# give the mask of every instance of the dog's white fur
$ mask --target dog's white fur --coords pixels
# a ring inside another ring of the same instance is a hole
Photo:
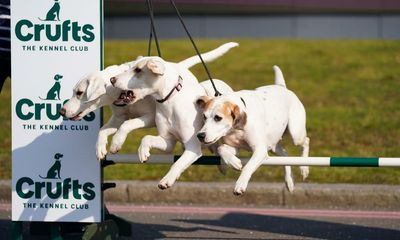
[[[283,75],[279,67],[274,66],[275,76],[275,85],[272,85],[260,87],[253,91],[248,90],[244,90],[221,96],[211,99],[208,97],[202,97],[198,99],[197,103],[203,110],[205,124],[199,132],[199,139],[208,144],[213,144],[222,138],[224,143],[218,147],[218,153],[228,165],[242,171],[240,176],[236,183],[234,194],[239,195],[243,194],[254,171],[261,165],[263,161],[268,159],[268,151],[270,150],[281,156],[287,156],[286,150],[282,147],[280,143],[282,137],[287,127],[296,147],[301,145],[303,157],[308,157],[309,149],[309,139],[306,132],[306,116],[304,106],[293,92],[287,89]],[[246,149],[254,153],[248,162],[243,168],[240,159],[235,156],[240,148]],[[290,166],[285,166],[285,180],[289,191],[293,191],[294,186]],[[301,173],[304,179],[308,176],[309,170],[307,166],[301,167]]]
[[[134,104],[129,104],[125,106],[116,106],[112,103],[119,98],[121,91],[113,87],[109,82],[110,78],[128,69],[133,62],[108,67],[102,71],[91,74],[77,83],[73,90],[73,95],[68,102],[64,104],[63,108],[65,112],[64,116],[75,120],[79,120],[87,114],[103,106],[107,105],[111,106],[112,115],[108,122],[100,129],[96,145],[96,155],[99,160],[104,159],[107,152],[107,148],[108,136],[116,133],[113,138],[110,151],[115,152],[119,150],[125,140],[128,133],[135,129],[155,126],[154,116],[155,106],[154,101],[148,98],[137,102]]]
[[[135,129],[155,126],[155,104],[154,100],[148,97],[135,102],[135,104],[130,104],[120,107],[112,104],[119,98],[121,91],[111,86],[110,82],[110,78],[122,73],[134,66],[137,61],[134,61],[122,64],[110,66],[103,70],[89,75],[78,82],[73,90],[73,95],[68,102],[66,102],[62,108],[63,115],[74,120],[79,120],[87,114],[105,105],[111,105],[112,115],[109,121],[100,129],[96,146],[96,153],[98,160],[103,159],[107,153],[106,145],[108,136],[115,133],[110,148],[110,152],[114,153],[120,150],[129,132]],[[210,62],[220,57],[236,45],[228,43],[222,45],[216,49],[203,54],[202,57],[205,62]],[[201,62],[199,57],[196,55],[178,63],[185,68],[189,68]],[[207,82],[202,83],[207,90],[211,92],[211,88]],[[223,85],[225,83],[218,83]]]
[[[150,149],[155,148],[168,152],[172,151],[177,141],[181,141],[184,146],[184,151],[180,158],[174,163],[169,171],[166,175],[159,183],[159,188],[164,189],[171,187],[184,170],[187,168],[202,155],[201,144],[196,137],[197,131],[201,128],[202,122],[201,114],[195,103],[197,98],[206,94],[205,90],[198,82],[195,76],[185,67],[179,64],[165,61],[158,57],[149,57],[138,60],[133,69],[117,76],[113,79],[113,85],[123,90],[129,90],[133,91],[135,97],[134,102],[149,95],[156,99],[164,99],[177,84],[179,77],[183,79],[183,88],[173,96],[163,103],[156,103],[156,124],[159,135],[155,136],[146,135],[142,140],[138,152],[140,161],[144,162],[148,160],[150,156]],[[221,93],[233,92],[230,87],[218,81],[220,83],[217,87]],[[228,46],[234,47],[239,44],[230,42]]]

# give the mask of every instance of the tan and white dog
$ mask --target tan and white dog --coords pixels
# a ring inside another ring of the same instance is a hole
[[[132,69],[111,79],[112,84],[116,87],[122,90],[128,90],[133,92],[133,102],[150,95],[157,101],[156,106],[156,124],[159,135],[155,136],[148,135],[143,138],[138,152],[140,160],[144,162],[148,160],[150,156],[150,149],[155,148],[168,152],[172,151],[177,141],[180,141],[184,147],[184,151],[180,158],[174,163],[167,174],[159,183],[159,188],[164,189],[171,187],[184,170],[186,169],[202,155],[201,144],[197,139],[196,134],[202,125],[202,116],[200,111],[196,106],[196,102],[197,98],[205,94],[205,90],[198,82],[195,76],[186,68],[181,67],[180,65],[172,62],[168,62],[158,57],[145,57],[138,60]],[[222,93],[232,92],[231,88],[222,82],[217,81],[221,84],[216,88]],[[237,43],[228,43],[228,46],[233,47],[237,46]]]
[[[103,159],[107,153],[107,140],[108,136],[115,133],[110,148],[110,152],[114,153],[120,150],[126,138],[128,133],[135,129],[150,127],[155,127],[155,102],[150,96],[137,101],[133,104],[130,104],[133,96],[131,92],[125,92],[113,87],[110,82],[110,78],[122,73],[126,71],[136,64],[137,60],[123,64],[110,66],[99,72],[93,73],[79,81],[73,89],[73,95],[68,102],[66,102],[60,111],[61,115],[74,120],[79,120],[92,111],[106,105],[111,105],[112,116],[108,122],[100,129],[96,146],[96,153],[98,160]],[[210,62],[220,57],[230,50],[234,46],[228,43],[201,55],[205,62]],[[199,56],[194,56],[177,63],[182,68],[189,68],[201,62]],[[211,87],[208,82],[204,82],[202,85],[208,92],[212,91]]]
[[[275,76],[275,85],[264,86],[252,91],[248,90],[244,90],[220,96],[212,99],[207,96],[199,98],[196,103],[203,111],[204,125],[197,135],[198,139],[203,143],[208,144],[212,144],[222,139],[224,143],[218,147],[218,153],[225,162],[234,168],[242,171],[240,176],[236,183],[234,194],[239,195],[244,193],[252,175],[263,162],[268,159],[268,151],[272,151],[281,156],[287,156],[286,150],[282,147],[280,143],[282,137],[287,127],[295,145],[302,147],[302,157],[308,157],[309,149],[309,139],[306,132],[306,113],[303,105],[295,94],[291,91],[287,89],[283,75],[279,67],[274,66]],[[244,149],[254,152],[246,165],[242,169],[242,164],[240,159],[236,155],[239,149]],[[290,166],[285,166],[285,181],[289,191],[293,191],[294,187]],[[305,166],[301,166],[301,173],[304,179],[309,175],[309,169]]]

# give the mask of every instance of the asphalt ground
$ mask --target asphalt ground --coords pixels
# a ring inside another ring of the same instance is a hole
[[[107,207],[111,213],[128,221],[133,235],[129,237],[122,237],[122,239],[332,239],[336,240],[349,239],[400,239],[400,212],[388,211],[331,210],[317,209],[245,208],[236,207],[172,206],[145,206],[123,205],[111,205]],[[10,216],[10,204],[0,204],[0,239],[9,239],[11,227]],[[28,236],[28,225],[24,224],[25,239],[50,239],[46,236],[41,236],[32,237]],[[81,239],[79,235],[65,236],[65,239]]]

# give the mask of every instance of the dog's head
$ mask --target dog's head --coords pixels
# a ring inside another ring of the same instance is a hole
[[[64,104],[60,111],[61,115],[68,118],[72,120],[79,120],[92,111],[100,107],[101,97],[106,94],[106,84],[102,78],[101,74],[95,73],[90,75],[79,81],[73,89],[73,94],[71,98]]]
[[[58,160],[63,157],[63,154],[59,153],[56,153],[54,157],[57,161]]]
[[[231,96],[220,96],[212,99],[207,96],[203,96],[196,101],[196,105],[202,110],[203,114],[204,121],[204,125],[197,135],[199,141],[205,144],[212,144],[216,142],[221,138],[227,135],[231,129],[237,129],[242,128],[246,123],[246,113],[242,111],[240,106],[238,102]]]
[[[113,100],[115,100],[120,96],[121,92],[110,86],[109,81],[110,77],[114,76],[120,73],[124,70],[122,66],[110,66],[103,70],[89,75],[79,81],[73,89],[73,94],[71,98],[64,104],[60,111],[61,115],[68,118],[72,120],[79,120],[92,111],[107,104],[111,104]]]
[[[54,80],[57,82],[60,81],[61,78],[62,80],[63,76],[61,75],[57,74],[54,76]]]
[[[159,57],[141,57],[132,67],[132,68],[110,79],[111,84],[115,87],[127,92],[127,101],[132,103],[137,101],[143,98],[156,92],[160,87],[165,76],[166,70],[166,64],[164,60]]]

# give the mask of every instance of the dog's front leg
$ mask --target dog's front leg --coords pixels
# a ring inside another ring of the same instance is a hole
[[[259,146],[261,147],[256,147],[254,151],[252,156],[248,162],[243,168],[241,174],[238,179],[234,190],[234,194],[237,195],[241,195],[246,191],[248,183],[252,175],[256,170],[268,156],[268,149],[263,146]]]
[[[184,171],[199,158],[200,158],[202,154],[201,149],[201,144],[196,140],[198,139],[192,139],[189,143],[185,144],[184,143],[185,150],[181,156],[171,167],[169,171],[161,181],[159,182],[158,187],[161,189],[166,189],[172,186],[179,177],[183,171]]]
[[[107,153],[107,148],[106,148],[108,140],[108,136],[115,133],[117,130],[121,125],[123,121],[122,119],[117,118],[113,115],[108,122],[100,129],[96,145],[96,153],[98,160],[104,159]]]
[[[237,152],[237,149],[233,147],[226,144],[222,144],[222,145],[218,147],[218,153],[226,164],[234,168],[235,169],[240,171],[242,168],[242,164],[240,159],[236,156]]]
[[[113,137],[112,142],[110,148],[110,152],[113,153],[117,153],[122,147],[122,146],[126,139],[128,134],[132,131],[136,129],[143,128],[151,127],[155,126],[154,117],[154,113],[150,113],[140,117],[128,120],[122,123],[122,124],[119,128],[116,133]]]
[[[139,160],[143,163],[147,161],[149,159],[150,155],[150,151],[153,147],[154,148],[167,152],[172,152],[176,144],[176,139],[171,136],[170,138],[165,138],[160,136],[156,136],[146,135],[141,141],[141,143],[138,150]]]

